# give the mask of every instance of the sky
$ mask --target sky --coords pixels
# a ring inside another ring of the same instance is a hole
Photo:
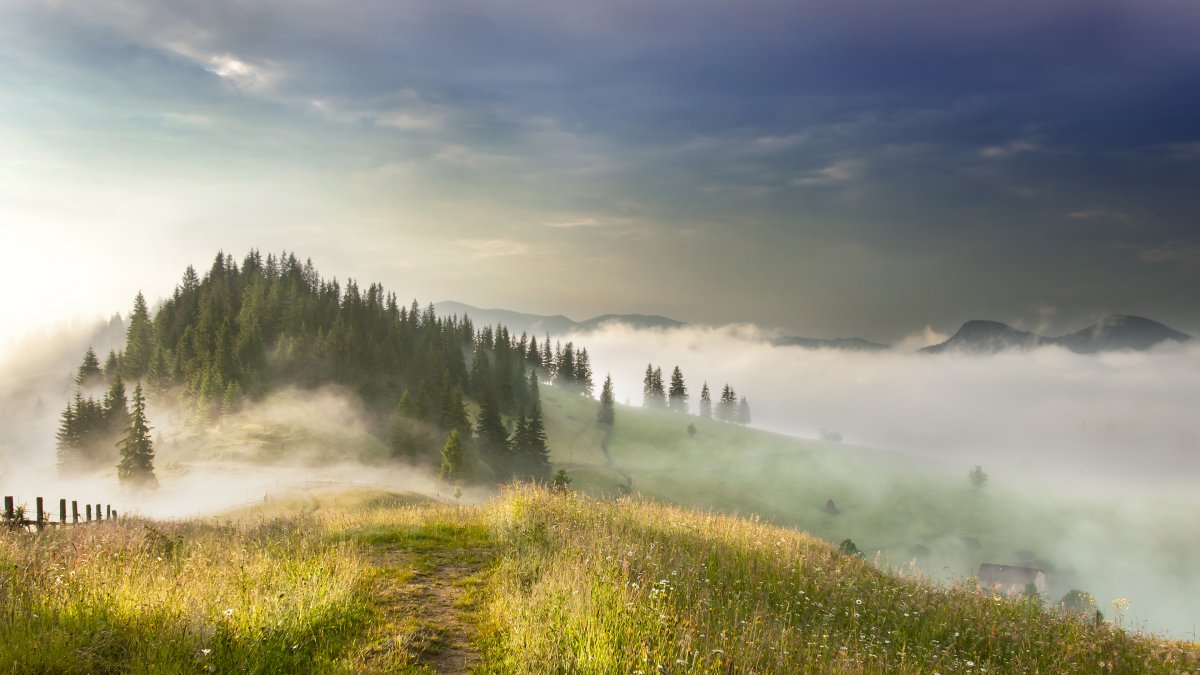
[[[168,295],[187,263],[203,269],[216,252],[293,250],[330,276],[382,282],[401,296],[583,318],[609,312],[659,313],[696,324],[747,322],[811,337],[858,336],[891,343],[929,327],[945,333],[976,317],[1066,333],[1110,312],[1144,314],[1190,333],[1200,333],[1200,19],[1200,6],[1188,0],[903,0],[617,0],[580,2],[468,0],[363,1],[3,0],[0,4],[0,246],[8,260],[0,268],[5,338],[34,325],[126,310],[140,288],[152,299]]]

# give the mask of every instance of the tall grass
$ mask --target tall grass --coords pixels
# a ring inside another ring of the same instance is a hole
[[[241,523],[163,523],[132,519],[37,533],[0,531],[0,672],[39,673],[165,672],[420,672],[437,631],[428,621],[447,614],[479,624],[483,672],[578,672],[1131,673],[1198,672],[1200,661],[1196,648],[1045,610],[1034,599],[986,597],[969,585],[946,587],[890,574],[807,535],[762,523],[627,498],[607,501],[518,487],[479,507],[422,506],[360,493],[336,500],[307,498],[304,516],[285,516],[288,506],[273,502],[270,513],[241,514]],[[479,570],[486,575],[454,578],[469,590],[451,606],[421,607],[413,585],[444,568]]]
[[[68,528],[36,535],[9,532],[0,536],[0,671],[28,673],[165,672],[293,672],[333,661],[348,638],[361,631],[368,616],[368,599],[363,591],[364,563],[351,545],[323,537],[319,523],[295,517],[251,526],[158,523],[137,519]]]
[[[884,573],[865,561],[840,554],[818,539],[749,519],[737,519],[628,499],[604,502],[528,489],[515,491],[491,507],[490,519],[504,546],[488,607],[488,655],[496,669],[517,672],[868,672],[891,673],[970,672],[1015,673],[1182,672],[1200,666],[1196,651],[1178,644],[1043,610],[1034,599],[985,597],[969,586],[941,587]]]

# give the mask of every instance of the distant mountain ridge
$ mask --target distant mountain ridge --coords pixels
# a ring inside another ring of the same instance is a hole
[[[1187,342],[1193,337],[1158,322],[1140,316],[1112,314],[1083,329],[1056,337],[1043,335],[1018,329],[1001,322],[988,320],[969,320],[948,340],[918,350],[930,354],[949,352],[992,354],[1011,349],[1028,349],[1048,345],[1057,345],[1081,354],[1128,350],[1144,351],[1166,341]],[[504,324],[512,333],[547,334],[556,335],[593,330],[606,323],[615,323],[635,328],[668,329],[684,327],[687,323],[659,315],[627,314],[606,314],[578,322],[562,315],[540,315],[501,309],[483,309],[452,300],[433,304],[440,315],[468,316],[477,324]],[[891,346],[857,337],[815,338],[784,335],[771,340],[771,345],[797,347],[807,349],[832,349],[849,351],[876,352],[890,350]]]
[[[469,316],[476,325],[487,325],[504,324],[513,334],[526,333],[533,335],[559,335],[571,332],[589,331],[607,323],[614,323],[637,328],[651,328],[666,329],[683,327],[684,322],[657,315],[629,314],[606,314],[581,321],[576,321],[562,315],[539,315],[503,309],[484,309],[453,301],[433,303],[437,314],[445,316],[452,315]]]
[[[920,352],[932,354],[950,352],[977,354],[991,354],[1011,349],[1027,349],[1047,345],[1056,345],[1081,354],[1128,350],[1144,351],[1166,341],[1185,342],[1194,338],[1153,320],[1133,315],[1108,315],[1096,323],[1078,331],[1057,337],[1042,336],[1035,333],[1020,330],[996,321],[975,320],[967,321],[949,340],[923,348]]]
[[[776,346],[794,346],[809,349],[835,349],[853,351],[885,351],[891,348],[890,345],[873,342],[865,339],[856,337],[846,338],[832,338],[828,339],[791,336],[782,336],[772,340],[772,344]]]

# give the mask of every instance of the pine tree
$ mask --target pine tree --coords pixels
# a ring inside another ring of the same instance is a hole
[[[75,379],[76,386],[85,387],[103,380],[103,374],[96,354],[92,347],[89,346],[79,367]]]
[[[751,414],[749,405],[744,395],[740,400],[737,411],[737,422],[743,425],[749,425],[751,422]]]
[[[121,366],[121,357],[115,350],[111,350],[107,355],[103,371],[105,378],[110,379],[119,373]]]
[[[438,475],[444,480],[452,481],[461,479],[465,477],[465,461],[463,443],[458,430],[451,430],[441,451],[441,462]]]
[[[62,414],[59,428],[56,434],[57,446],[56,445],[57,467],[60,474],[69,474],[79,470],[80,452],[80,445],[79,430],[74,406],[69,402]]]
[[[590,358],[586,348],[582,348],[576,353],[575,374],[576,386],[580,389],[580,393],[586,397],[591,398],[594,391],[593,374],[590,364]]]
[[[544,426],[538,388],[534,386],[531,391],[532,407],[527,424],[527,443],[525,451],[526,472],[530,479],[540,482],[545,482],[550,478],[551,468],[547,443],[547,437]]]
[[[654,388],[653,384],[654,380],[654,373],[652,364],[648,364],[645,371],[643,382],[643,407],[649,408],[654,406]]]
[[[122,484],[140,488],[153,488],[158,486],[153,467],[154,452],[153,443],[150,436],[150,429],[145,414],[145,400],[140,383],[135,388],[133,400],[133,410],[130,416],[128,430],[119,445],[120,451],[120,459],[117,469],[118,477]]]
[[[672,373],[669,394],[669,408],[674,411],[684,413],[688,413],[688,396],[683,376],[680,368],[676,365]]]
[[[713,415],[713,406],[710,393],[707,382],[704,382],[700,396],[699,412],[701,417],[705,419],[712,419]]]
[[[729,384],[725,384],[719,401],[717,407],[716,416],[720,421],[727,422],[736,421],[736,416],[737,399],[735,391]]]
[[[139,291],[135,298],[133,310],[130,316],[126,337],[126,345],[121,365],[124,375],[130,379],[140,379],[145,375],[149,367],[153,353],[154,344],[153,337],[153,326],[150,319],[148,307],[143,294]]]
[[[490,389],[480,398],[480,410],[476,422],[476,436],[484,461],[491,467],[498,478],[506,481],[511,475],[512,470],[508,445],[508,433],[501,419],[494,391]]]
[[[655,407],[662,408],[666,406],[666,397],[662,372],[661,367],[656,367],[652,374],[652,389],[655,403]]]
[[[600,405],[597,414],[597,423],[613,426],[615,415],[613,385],[611,375],[606,375],[600,397]]]

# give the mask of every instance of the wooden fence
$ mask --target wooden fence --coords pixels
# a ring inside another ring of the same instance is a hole
[[[68,513],[68,499],[59,499],[58,521],[51,520],[49,513],[45,511],[43,497],[37,497],[35,501],[35,510],[33,514],[25,513],[25,507],[17,508],[14,504],[14,496],[4,496],[4,518],[0,524],[12,528],[26,528],[33,527],[40,531],[48,526],[62,526],[116,519],[119,515],[110,505],[94,504],[85,504],[83,513],[80,509],[79,502],[74,500],[70,501],[70,512]]]

